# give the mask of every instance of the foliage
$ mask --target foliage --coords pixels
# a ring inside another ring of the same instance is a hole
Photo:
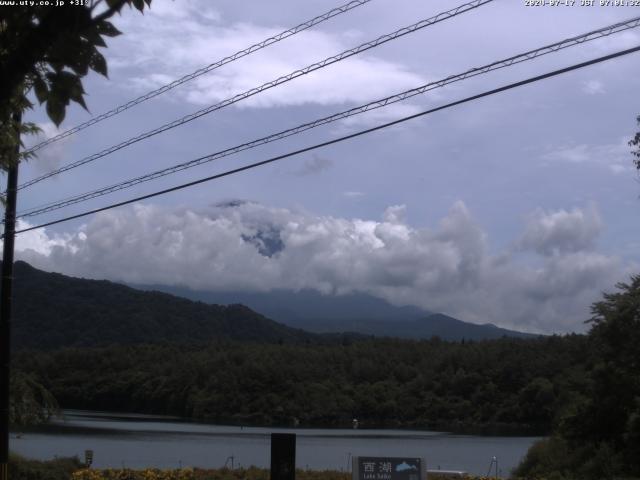
[[[10,100],[9,107],[5,113],[4,108],[0,105],[0,167],[5,168],[8,166],[7,159],[12,160],[16,158],[15,154],[17,146],[24,147],[22,140],[24,136],[39,133],[40,129],[37,125],[31,122],[25,122],[21,121],[21,116],[16,116],[13,112],[23,112],[32,108],[33,104],[29,101],[25,95],[20,95]],[[28,158],[33,155],[24,153],[21,158]],[[2,197],[3,202],[5,197]]]
[[[270,480],[270,470],[253,467],[233,469],[224,468],[220,469],[210,469],[190,468],[175,470],[169,470],[147,469],[143,470],[113,469],[100,470],[90,469],[84,469],[73,473],[71,480]],[[351,473],[327,470],[321,471],[297,469],[295,476],[296,480],[351,480]],[[429,480],[440,480],[446,478],[435,473],[429,473]],[[466,476],[465,480],[490,480],[482,477]]]
[[[105,76],[107,72],[106,60],[97,48],[106,46],[105,39],[121,34],[108,20],[127,4],[142,11],[152,0],[87,0],[80,5],[68,5],[62,8],[40,2],[28,5],[3,8],[0,20],[0,165],[7,167],[7,152],[13,152],[19,139],[14,135],[17,128],[21,128],[22,133],[34,132],[35,125],[31,124],[19,127],[20,119],[16,116],[32,105],[27,96],[32,89],[39,104],[45,104],[48,116],[57,126],[64,120],[66,108],[72,101],[86,108],[82,79],[91,70]]]
[[[303,343],[307,342],[316,343],[334,340],[349,341],[359,338],[369,338],[364,334],[313,334],[273,322],[242,306],[220,307],[156,292],[147,292],[108,282],[74,278],[38,270],[23,262],[15,262],[14,318],[13,340],[16,348],[50,349],[66,346],[90,346],[168,341],[200,342],[220,338],[266,342]],[[372,324],[380,336],[402,337],[410,331],[414,338],[430,338],[434,333],[453,339],[468,339],[499,338],[509,331],[498,328],[468,324],[444,315],[434,314],[426,319],[403,321],[400,308],[387,306],[381,299],[374,307],[386,306],[385,314],[396,315],[395,319],[388,322],[372,321],[366,316],[355,317],[362,324]],[[319,316],[330,310],[312,295],[306,294],[300,297],[293,296],[293,303],[304,301],[309,311],[314,311]],[[336,330],[355,327],[354,322],[343,319],[334,323]],[[275,314],[265,301],[257,303],[259,313],[265,308]],[[282,305],[288,298],[279,292],[274,298]],[[360,296],[356,300],[370,303],[373,297]],[[349,302],[342,300],[338,304],[349,308]],[[416,312],[410,311],[408,317],[412,319]],[[351,313],[358,315],[351,304]],[[536,336],[523,334],[524,339]],[[284,318],[278,315],[274,319],[280,321]],[[299,327],[306,329],[304,321]],[[218,303],[229,303],[230,299]]]
[[[183,469],[166,470],[154,469],[137,470],[127,469],[104,469],[100,470],[94,469],[84,469],[74,472],[71,477],[71,480],[195,480],[194,470],[190,468]]]
[[[634,138],[628,142],[630,146],[636,147],[636,149],[630,153],[635,157],[634,162],[637,169],[640,170],[640,131],[635,134]],[[640,126],[640,116],[638,116],[636,120]]]
[[[37,376],[66,408],[145,412],[203,419],[216,422],[250,425],[293,425],[350,426],[353,418],[358,418],[362,426],[400,426],[488,433],[548,432],[555,421],[554,414],[571,395],[565,390],[576,385],[564,380],[578,375],[585,343],[583,337],[575,335],[528,340],[512,339],[458,343],[441,341],[437,339],[418,341],[383,339],[331,344],[265,344],[222,341],[203,345],[142,345],[57,350],[50,352],[25,352],[17,356],[16,363]]]
[[[26,459],[12,453],[9,457],[9,466],[10,478],[13,480],[67,480],[71,478],[73,472],[77,471],[82,466],[77,457],[69,458],[58,458],[47,461],[41,461]]]
[[[50,417],[58,412],[59,408],[56,400],[50,392],[41,384],[34,379],[32,375],[17,370],[12,373],[10,395],[9,423],[15,427],[20,427],[42,423],[46,422]]]
[[[514,478],[525,478],[529,479],[544,478],[552,471],[557,479],[565,478],[570,478],[571,466],[568,455],[568,447],[564,439],[556,437],[550,437],[537,442],[530,448],[525,457],[513,473]]]
[[[215,339],[230,339],[288,343],[319,342],[321,337],[276,323],[241,305],[222,306],[199,303],[157,292],[145,292],[110,282],[71,278],[59,274],[42,272],[23,262],[16,262],[14,268],[14,291],[12,338],[14,349],[28,348],[49,349],[64,346],[90,346],[116,344],[130,344],[148,342],[203,342]]]
[[[565,474],[567,478],[605,478],[640,477],[640,348],[640,276],[634,276],[628,284],[618,284],[619,292],[604,295],[604,299],[594,304],[592,308],[593,315],[587,346],[592,357],[587,374],[587,386],[560,418],[553,438],[533,447],[518,471],[520,475]]]

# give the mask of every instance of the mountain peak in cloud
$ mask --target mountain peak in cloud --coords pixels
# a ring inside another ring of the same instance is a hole
[[[78,276],[107,279],[135,284],[162,284],[183,285],[195,290],[234,290],[263,292],[278,289],[295,290],[310,289],[325,293],[363,292],[399,305],[410,305],[443,312],[481,325],[489,320],[504,328],[542,333],[583,331],[591,303],[626,276],[619,259],[593,251],[594,241],[603,227],[595,208],[533,213],[519,241],[520,250],[492,253],[488,247],[488,236],[463,203],[457,201],[435,228],[414,227],[407,223],[405,206],[391,206],[379,221],[321,215],[234,200],[202,211],[169,209],[146,204],[99,214],[78,230],[60,236],[39,230],[18,236],[17,256],[39,267]],[[525,249],[539,255],[533,263],[518,260]]]

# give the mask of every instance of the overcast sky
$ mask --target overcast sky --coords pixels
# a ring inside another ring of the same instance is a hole
[[[176,284],[202,289],[313,288],[329,294],[364,291],[396,303],[417,305],[468,321],[543,333],[585,331],[590,304],[640,268],[639,185],[627,143],[635,132],[640,54],[634,54],[417,119],[388,129],[193,188],[19,236],[16,255],[41,268],[79,276],[140,283]],[[499,0],[295,80],[20,192],[19,211],[210,153],[640,14],[640,8],[591,6],[526,6],[524,0]],[[124,35],[108,42],[109,80],[92,75],[84,81],[90,113],[71,107],[62,130],[338,5],[330,0],[281,0],[261,1],[154,0],[149,12],[128,11],[114,21]],[[45,149],[21,169],[21,182],[354,46],[459,5],[455,1],[373,0],[368,4],[215,71]],[[639,32],[632,30],[427,93],[409,100],[63,210],[28,220],[32,225],[160,189],[338,137],[528,77],[640,44]],[[57,132],[38,108],[28,116],[42,125],[46,136]]]

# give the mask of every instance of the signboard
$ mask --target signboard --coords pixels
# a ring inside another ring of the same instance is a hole
[[[412,457],[353,457],[353,469],[352,480],[426,480],[425,470],[426,470],[424,459]]]
[[[295,480],[296,446],[296,435],[283,433],[271,433],[271,475],[270,480]]]

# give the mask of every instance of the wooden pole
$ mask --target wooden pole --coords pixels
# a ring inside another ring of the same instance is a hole
[[[14,254],[15,225],[19,154],[19,128],[21,120],[21,114],[14,114],[13,119],[16,125],[17,144],[12,158],[8,158],[7,175],[7,195],[5,209],[3,245],[3,255],[1,276],[0,307],[0,480],[8,480],[9,476],[8,467],[9,445],[9,411],[10,377],[11,325],[12,289]]]

